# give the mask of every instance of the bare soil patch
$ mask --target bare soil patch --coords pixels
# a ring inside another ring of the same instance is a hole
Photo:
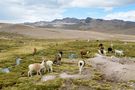
[[[92,65],[94,67],[102,71],[102,72],[105,76],[106,79],[114,81],[126,81],[135,80],[135,65],[134,61],[128,60],[129,59],[124,60],[124,58],[121,58],[121,59],[114,57],[116,58],[110,58],[105,56],[101,57],[103,56],[97,56],[97,57],[90,59],[89,60],[89,61]]]
[[[47,75],[46,77],[46,75],[42,77],[41,80],[42,81],[46,81],[55,79],[57,77],[54,75]]]

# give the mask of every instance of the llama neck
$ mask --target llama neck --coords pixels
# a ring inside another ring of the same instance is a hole
[[[44,65],[44,59],[41,64],[42,65]]]

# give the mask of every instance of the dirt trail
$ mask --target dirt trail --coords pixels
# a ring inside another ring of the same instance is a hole
[[[102,56],[98,56],[94,58],[88,60],[92,65],[94,67],[102,71],[102,72],[105,76],[106,79],[114,81],[126,81],[135,80],[135,65],[134,61],[126,60],[124,58],[120,59],[115,57],[113,58],[106,57]]]

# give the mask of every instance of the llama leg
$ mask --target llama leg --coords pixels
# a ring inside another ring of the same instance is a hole
[[[47,68],[44,68],[44,73],[46,73],[47,72]]]
[[[48,72],[50,72],[50,69],[48,65]]]
[[[60,65],[60,61],[58,59],[57,64]]]
[[[28,71],[28,78],[30,75],[30,71]]]
[[[122,53],[120,53],[120,56],[122,56]]]
[[[81,71],[82,71],[80,67],[80,73],[81,75]]]
[[[79,74],[81,74],[82,68],[81,66],[79,69]]]
[[[32,71],[28,71],[28,77],[31,76],[32,78]]]
[[[59,62],[60,66],[61,64],[61,59]]]
[[[30,71],[30,74],[32,78],[32,71]]]
[[[53,72],[52,65],[50,68],[51,72]]]
[[[106,57],[106,51],[104,49],[104,54]]]
[[[38,71],[39,75],[42,75],[40,71]]]
[[[98,50],[99,54],[101,54],[101,52],[102,51]]]
[[[38,72],[37,70],[37,74],[38,76]]]
[[[56,60],[56,65],[58,65],[58,60]]]
[[[46,71],[45,67],[44,69],[43,67],[43,73],[47,72]]]

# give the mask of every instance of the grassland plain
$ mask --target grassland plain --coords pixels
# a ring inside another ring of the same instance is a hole
[[[9,73],[0,73],[0,89],[5,90],[135,90],[127,83],[129,82],[117,82],[107,81],[101,76],[103,76],[101,72],[94,68],[90,65],[85,65],[87,66],[85,67],[90,69],[91,76],[90,78],[78,79],[66,79],[58,78],[44,82],[41,82],[41,76],[39,76],[27,77],[28,65],[32,63],[40,63],[41,61],[42,56],[43,56],[50,60],[54,60],[53,59],[58,50],[63,50],[64,53],[62,61],[63,64],[60,66],[55,66],[54,64],[54,69],[53,73],[46,73],[43,75],[53,75],[51,74],[57,75],[63,72],[67,72],[71,74],[75,74],[78,73],[78,68],[76,64],[73,64],[66,61],[71,61],[68,56],[72,53],[76,54],[78,58],[74,59],[77,60],[81,59],[79,53],[80,55],[80,50],[90,50],[90,54],[88,54],[85,58],[85,59],[94,57],[94,55],[97,51],[99,43],[103,43],[105,45],[105,49],[110,46],[111,41],[104,41],[92,40],[88,42],[85,40],[66,40],[42,39],[38,39],[28,38],[17,34],[1,33],[0,32],[0,37],[2,37],[0,40],[0,68],[9,68],[11,72]],[[114,45],[114,48],[124,50],[125,56],[130,57],[135,57],[135,43],[133,42],[129,42],[125,44],[125,42],[119,41],[112,41]],[[15,61],[16,57],[21,57],[22,59],[21,64],[17,66],[15,65]],[[33,49],[33,48],[37,48],[37,52],[34,56],[32,55]],[[111,54],[107,54],[108,56]]]

